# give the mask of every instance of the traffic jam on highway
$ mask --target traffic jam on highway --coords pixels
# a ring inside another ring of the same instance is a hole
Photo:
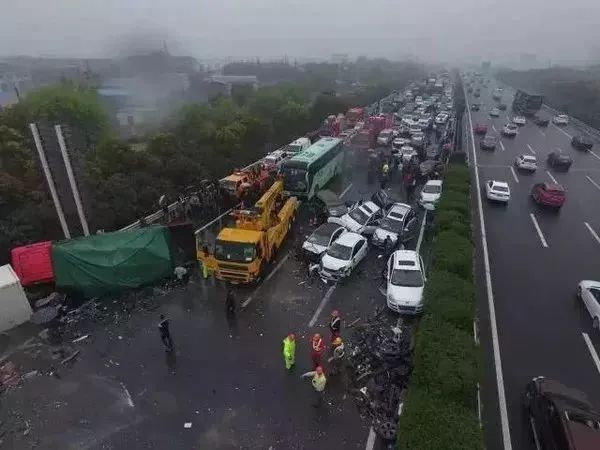
[[[136,245],[127,261],[145,285],[119,294],[81,299],[55,293],[38,301],[34,315],[45,327],[10,355],[11,361],[0,366],[3,380],[18,380],[19,386],[3,397],[5,415],[0,418],[13,448],[29,448],[34,445],[51,448],[155,445],[178,448],[362,448],[394,442],[403,401],[412,368],[413,329],[422,310],[430,255],[426,231],[442,193],[442,179],[454,134],[453,82],[447,71],[415,83],[367,107],[352,108],[344,115],[327,116],[317,133],[309,133],[251,165],[203,187],[201,203],[184,198],[139,221],[120,231],[76,239],[78,258],[63,258],[65,264],[80,264],[94,241],[107,245],[120,236],[151,236],[152,254],[162,254],[165,270],[173,271],[170,254],[185,258],[189,235],[179,241],[177,229],[193,231],[190,222],[197,218],[205,222],[191,241],[192,263],[185,267],[177,266],[166,282],[162,268],[157,278]],[[102,290],[98,264],[89,266],[73,284],[89,283]],[[63,432],[55,428],[60,422],[76,424]],[[235,207],[221,213],[224,200]],[[165,226],[147,226],[162,217]],[[115,276],[114,288],[121,288],[121,277]]]
[[[593,150],[599,143],[584,130],[571,124],[569,117],[544,105],[542,96],[511,88],[492,78],[476,72],[462,74],[468,118],[465,122],[465,134],[469,139],[469,157],[474,176],[479,228],[481,239],[481,253],[475,270],[481,283],[481,309],[488,314],[480,314],[479,333],[485,347],[494,350],[484,354],[488,390],[483,392],[484,418],[490,448],[538,448],[583,449],[600,448],[600,390],[600,360],[598,356],[600,345],[600,278],[598,259],[600,248],[600,210],[594,207],[600,198],[600,155]]]

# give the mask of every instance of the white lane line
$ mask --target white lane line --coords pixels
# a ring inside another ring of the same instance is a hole
[[[582,335],[585,342],[587,346],[592,358],[597,370],[600,374],[600,359],[587,333],[582,332]]]
[[[369,433],[366,445],[365,450],[373,450],[375,444],[376,436],[376,435],[372,426],[369,431]]]
[[[476,319],[474,319],[473,322],[473,332],[474,342],[476,346],[479,346],[479,342],[478,329]]]
[[[470,133],[475,175],[475,183],[477,195],[477,201],[480,223],[481,240],[482,246],[484,263],[486,287],[490,320],[492,341],[498,398],[498,404],[500,415],[503,443],[504,450],[512,450],[512,446],[509,425],[501,359],[493,293],[492,284],[491,272],[487,242],[485,223],[483,212],[480,180],[474,143],[475,142],[469,102],[466,91],[464,95],[467,105]]]
[[[325,295],[321,301],[318,307],[313,316],[308,324],[308,327],[313,327],[323,309],[330,299],[335,289],[336,285],[334,284],[328,289]]]
[[[477,408],[479,423],[480,428],[483,428],[482,421],[482,412],[481,403],[480,386],[478,382],[477,384]]]
[[[504,150],[505,152],[505,148],[504,145],[502,141],[499,141],[500,146],[503,152]]]
[[[527,146],[531,153],[535,155],[536,153],[534,149],[532,148],[530,144],[527,144]]]
[[[492,128],[494,132],[497,132],[497,130],[495,126],[495,125],[492,124]]]
[[[547,174],[553,182],[553,183],[558,184],[557,180],[555,179],[551,173],[547,170],[546,172]]]
[[[513,167],[511,166],[509,166],[511,172],[516,183],[519,183],[519,180],[515,171]]]
[[[282,259],[275,267],[265,278],[264,280],[246,300],[241,304],[242,308],[246,308],[253,300],[255,296],[262,286],[272,278],[278,270],[282,267],[289,257],[291,253],[287,253]]]
[[[123,382],[120,383],[123,390],[125,403],[130,407],[132,408],[135,406],[129,391]]]
[[[416,246],[416,252],[419,253],[420,247],[423,239],[425,226],[427,218],[427,210],[425,210],[422,221],[419,235],[418,240]]]
[[[587,228],[590,233],[595,240],[600,244],[600,238],[596,232],[594,230],[589,224],[588,222],[584,222],[584,224]]]
[[[530,415],[529,417],[532,431],[534,437],[534,441],[536,446],[536,450],[542,450],[540,445],[538,436],[536,430],[534,422],[533,416]]]
[[[544,131],[538,128],[537,129],[542,136],[546,137],[546,135]]]
[[[545,239],[537,221],[533,213],[530,213],[530,217],[532,221],[540,239],[541,243],[544,248],[548,248],[548,245]]]
[[[340,198],[344,197],[345,194],[352,188],[353,184],[351,182],[342,192],[340,195]]]
[[[598,155],[594,152],[590,150],[587,152],[589,153],[597,159],[600,160],[600,156]]]
[[[564,134],[570,139],[572,139],[573,136],[568,133],[560,127],[559,127],[552,123],[551,125],[555,128],[560,131]]]
[[[600,189],[600,185],[596,183],[593,179],[586,175],[586,177],[590,183],[592,183],[599,191]]]

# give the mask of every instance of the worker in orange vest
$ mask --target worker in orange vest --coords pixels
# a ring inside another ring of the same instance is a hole
[[[322,361],[322,357],[325,352],[325,344],[320,334],[317,333],[312,336],[311,342],[311,359],[313,364],[313,368],[320,366]]]

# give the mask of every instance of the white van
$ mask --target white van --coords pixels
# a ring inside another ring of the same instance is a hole
[[[310,139],[306,137],[302,137],[297,139],[288,145],[284,150],[289,153],[295,154],[300,152],[304,150],[309,147],[310,147],[311,143]]]

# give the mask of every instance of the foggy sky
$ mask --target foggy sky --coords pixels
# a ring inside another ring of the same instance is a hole
[[[4,56],[18,54],[87,57],[110,56],[146,47],[160,48],[164,39],[175,54],[190,54],[198,58],[223,57],[328,57],[333,53],[401,58],[411,55],[430,60],[452,61],[459,59],[489,58],[493,60],[514,60],[521,53],[535,53],[539,60],[574,60],[595,57],[600,60],[600,29],[596,25],[600,16],[600,0],[282,0],[172,0],[161,2],[144,0],[5,0],[0,16],[0,53]]]

